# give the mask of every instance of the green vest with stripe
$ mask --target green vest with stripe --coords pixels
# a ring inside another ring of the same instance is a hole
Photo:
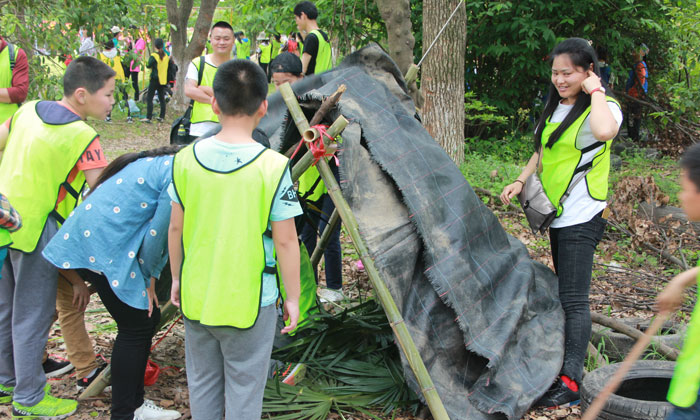
[[[213,111],[211,104],[207,104],[196,101],[194,101],[191,117],[191,123],[210,122],[219,122],[218,116]],[[204,70],[201,82],[198,86],[207,86],[212,87],[215,76],[218,68],[206,62],[205,58],[204,65]],[[200,60],[199,57],[192,61],[199,72]]]
[[[668,401],[676,406],[686,408],[691,406],[696,402],[700,388],[700,306],[696,302],[689,325],[687,329],[686,336],[682,351],[677,360],[668,395]],[[700,274],[697,279],[700,288]],[[700,266],[700,259],[697,264]]]
[[[241,40],[241,41],[236,40],[235,42],[236,46],[236,57],[239,59],[248,59],[250,56],[250,47],[251,45],[250,40],[246,39],[245,41]]]
[[[34,251],[45,224],[50,214],[57,215],[57,219],[65,219],[77,204],[79,193],[85,183],[85,176],[81,170],[71,184],[67,183],[68,176],[86,149],[97,136],[96,131],[80,119],[60,125],[45,123],[36,112],[37,100],[24,105],[14,114],[0,169],[0,189],[8,198],[14,207],[22,217],[24,227],[10,234],[13,242],[10,248],[30,253]],[[69,192],[61,203],[56,207],[59,191],[62,186]]]
[[[12,88],[12,82],[13,72],[11,68],[10,51],[9,42],[4,49],[0,53],[0,88]],[[0,103],[0,124],[8,120],[16,112],[19,107],[18,104],[10,103]],[[19,49],[15,46],[13,46],[13,56],[12,60],[16,61]]]
[[[330,70],[332,67],[332,55],[331,44],[327,41],[324,38],[320,31],[317,29],[312,31],[308,34],[313,34],[317,37],[318,41],[318,49],[315,63],[314,74],[319,74],[326,71]]]
[[[261,49],[260,62],[261,64],[265,64],[270,63],[271,59],[271,56],[272,46],[269,44],[265,45],[261,45],[260,48]]]
[[[591,107],[589,106],[562,134],[555,144],[551,148],[545,147],[550,136],[561,123],[552,123],[547,120],[541,136],[542,154],[542,170],[540,176],[545,193],[551,202],[557,209],[557,218],[562,214],[564,207],[560,202],[571,182],[577,179],[576,175],[588,169],[594,167],[586,174],[585,181],[590,197],[595,200],[606,201],[608,192],[608,178],[610,166],[611,141],[597,142],[590,146],[582,149],[577,148],[576,141],[580,130],[586,118],[590,115]],[[579,165],[583,154],[596,149],[600,149],[595,155],[591,163],[584,165]],[[619,104],[615,99],[608,97],[607,101]]]
[[[298,193],[305,201],[318,201],[327,190],[323,181],[320,177],[320,174],[316,166],[311,166],[298,178]]]
[[[271,236],[269,217],[273,201],[283,175],[288,167],[288,158],[266,148],[248,163],[230,172],[219,172],[203,166],[196,157],[196,142],[176,154],[173,164],[173,183],[184,212],[182,240],[183,254],[180,283],[181,307],[184,317],[208,326],[228,326],[246,330],[254,325],[258,317],[262,295],[263,273],[276,273],[275,267],[267,267],[262,236]]]

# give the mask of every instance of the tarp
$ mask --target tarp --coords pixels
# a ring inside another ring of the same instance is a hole
[[[347,57],[341,65],[329,72],[307,78],[292,85],[310,119],[322,99],[332,94],[342,84],[347,85],[336,112],[329,116],[328,123],[341,114],[351,122],[343,134],[339,152],[341,188],[359,224],[361,234],[382,277],[389,287],[451,419],[520,419],[534,401],[547,390],[560,370],[563,357],[564,318],[557,295],[557,278],[550,269],[532,260],[523,244],[505,232],[498,220],[474,192],[461,172],[420,123],[400,72],[388,55],[374,44]],[[268,114],[258,127],[270,137],[273,148],[285,150],[301,138],[288,117],[281,97],[277,94],[270,97]],[[420,390],[404,357],[403,363],[407,381],[420,396]]]

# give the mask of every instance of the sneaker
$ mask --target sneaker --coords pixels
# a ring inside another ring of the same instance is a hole
[[[105,122],[112,122],[111,116],[110,118],[109,116],[105,118]]]
[[[337,302],[341,301],[345,299],[345,297],[341,289],[322,288],[318,292],[318,294],[322,303]]]
[[[156,116],[156,121],[159,122],[163,122],[163,118],[157,117]]]
[[[143,405],[134,411],[134,420],[174,420],[179,418],[182,416],[179,412],[172,410],[167,410],[156,405],[152,400],[144,399]]]
[[[534,407],[543,407],[552,409],[568,407],[578,405],[580,402],[579,392],[571,390],[562,380],[559,376],[554,384],[550,388],[534,405]]]
[[[133,123],[133,118],[129,116],[126,121],[128,123]]]
[[[57,361],[48,357],[47,359],[42,365],[42,366],[47,378],[49,378],[57,376],[62,375],[74,369],[73,365],[68,361]]]
[[[140,118],[140,122],[149,123],[151,123],[151,119],[147,118],[142,118],[141,120]]]
[[[57,420],[67,418],[77,411],[77,401],[73,400],[56,398],[47,393],[41,401],[35,405],[30,407],[24,406],[13,400],[12,419],[44,419]]]
[[[12,402],[14,387],[12,387],[0,385],[0,404],[8,404]]]
[[[77,379],[77,388],[79,392],[85,391],[95,380],[106,367],[108,365],[103,365],[98,367],[92,375],[84,378]],[[106,387],[105,391],[111,390],[111,387]]]
[[[289,385],[293,386],[297,384],[304,378],[306,370],[306,365],[302,363],[292,364],[290,363],[287,367],[281,374],[282,379],[281,382]]]

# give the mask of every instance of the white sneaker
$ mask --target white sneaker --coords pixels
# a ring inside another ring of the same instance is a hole
[[[318,294],[322,303],[334,302],[338,302],[344,300],[345,298],[344,294],[343,294],[341,289],[336,290],[327,288],[322,288],[318,290]]]
[[[134,420],[174,420],[179,418],[182,416],[179,412],[172,410],[167,410],[156,405],[152,400],[144,399],[143,405],[134,411]]]

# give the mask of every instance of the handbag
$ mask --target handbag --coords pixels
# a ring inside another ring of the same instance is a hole
[[[189,144],[192,139],[190,138],[191,116],[194,103],[194,100],[191,100],[184,114],[176,119],[174,121],[171,127],[170,136],[170,144]],[[198,73],[198,85],[200,85],[202,81],[205,63],[205,56],[200,56],[200,63]]]

